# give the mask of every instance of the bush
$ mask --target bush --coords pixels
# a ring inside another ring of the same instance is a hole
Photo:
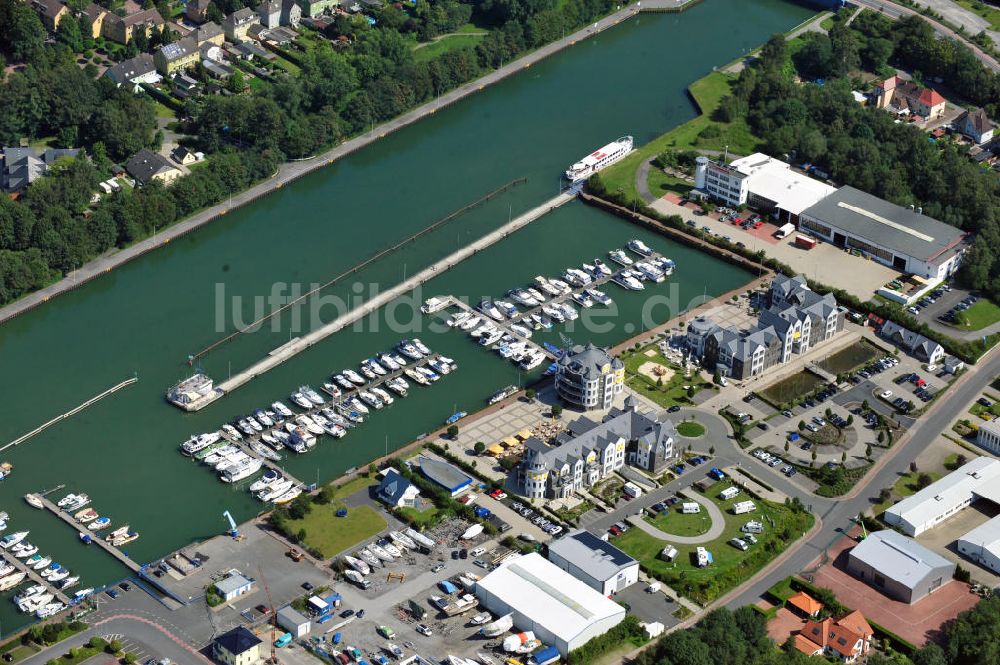
[[[486,448],[485,443],[481,441],[477,441],[474,445],[474,450],[477,455],[484,452]]]
[[[599,660],[602,656],[610,651],[630,642],[637,646],[645,641],[643,629],[640,627],[638,618],[629,613],[619,624],[606,633],[591,639],[582,646],[570,652],[567,658],[568,665],[588,664]]]
[[[103,649],[108,645],[107,641],[102,638],[98,636],[94,636],[89,640],[88,644],[91,648],[98,649]]]

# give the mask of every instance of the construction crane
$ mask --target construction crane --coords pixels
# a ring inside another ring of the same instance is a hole
[[[236,522],[228,510],[227,510],[222,514],[228,521],[230,525],[230,529],[229,534],[234,540],[239,540],[240,538]]]
[[[258,572],[261,583],[265,591],[270,612],[270,624],[271,628],[269,641],[270,645],[270,658],[265,661],[268,665],[277,665],[278,661],[276,654],[276,646],[275,648],[277,626],[276,625],[276,613],[270,591],[261,567],[258,564]]]

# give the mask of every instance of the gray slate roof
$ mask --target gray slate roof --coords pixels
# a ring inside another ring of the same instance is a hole
[[[549,545],[550,558],[553,553],[572,564],[594,579],[603,581],[613,577],[622,570],[638,562],[634,559],[610,543],[585,530],[576,530],[559,539],[552,541]]]
[[[377,494],[378,498],[390,505],[395,506],[405,494],[411,483],[393,469],[390,469],[383,478],[377,490]]]
[[[466,485],[471,484],[472,480],[468,475],[450,463],[436,460],[421,456],[418,460],[419,467],[422,474],[430,480],[453,492]]]
[[[166,157],[147,149],[143,149],[127,161],[126,167],[126,171],[140,183],[148,183],[155,175],[173,170],[178,170],[169,161]]]
[[[849,186],[843,186],[836,192],[805,210],[802,214],[827,222],[856,236],[867,239],[897,253],[928,261],[942,254],[959,243],[966,236],[961,230],[927,216],[889,202]]]
[[[157,70],[154,59],[152,55],[148,53],[142,53],[136,57],[123,61],[108,69],[104,74],[118,85],[133,81],[135,79],[149,74]]]
[[[953,567],[952,563],[947,559],[910,538],[892,530],[881,530],[870,534],[850,551],[850,556],[867,564],[883,575],[912,589],[918,585],[930,574],[941,568]]]
[[[239,626],[215,638],[215,643],[231,654],[235,655],[239,655],[262,643],[259,638],[243,626]]]
[[[46,148],[42,150],[33,148],[5,147],[2,151],[3,161],[3,168],[0,172],[0,186],[4,191],[15,192],[22,190],[35,180],[43,176],[51,165],[58,159],[64,157],[75,157],[80,153],[79,149],[60,149]]]
[[[558,361],[559,365],[575,374],[579,374],[589,379],[596,378],[601,374],[601,368],[609,364],[615,369],[620,369],[623,365],[622,361],[611,355],[605,350],[588,343],[586,346],[577,345],[568,350]]]

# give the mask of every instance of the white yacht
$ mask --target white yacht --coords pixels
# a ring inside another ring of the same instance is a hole
[[[521,325],[517,324],[513,324],[510,328],[512,332],[526,339],[530,339],[533,333],[527,328]]]
[[[566,179],[573,183],[585,180],[595,173],[627,156],[634,149],[634,140],[632,136],[625,135],[600,148],[569,167],[565,172]]]
[[[420,308],[420,311],[425,314],[433,314],[446,308],[449,304],[449,299],[442,296],[435,296],[437,297],[432,297],[426,300]]]
[[[664,257],[655,258],[650,260],[664,272],[665,276],[671,276],[675,268],[675,262],[668,258]]]
[[[653,253],[653,250],[640,240],[636,239],[632,239],[627,244],[628,249],[642,256],[647,257]]]
[[[401,367],[388,353],[383,353],[378,356],[379,363],[389,371],[398,371]],[[465,312],[462,312],[462,314],[469,315]]]
[[[559,323],[565,322],[566,317],[561,309],[550,304],[542,307],[542,312],[551,319]]]
[[[481,312],[487,316],[497,321],[501,321],[505,318],[502,313],[493,302],[487,299],[483,299],[480,303],[478,307]]]
[[[560,308],[568,321],[573,321],[579,318],[579,314],[576,309],[571,303],[567,302],[563,302],[558,304]]]
[[[561,295],[561,290],[553,284],[546,278],[543,276],[536,276],[534,279],[535,283],[544,291],[551,296],[556,296]]]
[[[268,469],[262,476],[262,477],[249,486],[249,491],[252,493],[256,493],[269,487],[270,487],[283,479],[282,473],[274,469]]]
[[[399,343],[398,348],[401,353],[412,360],[418,360],[423,357],[423,353],[419,351],[419,350],[415,344],[409,340],[404,339]]]
[[[299,388],[299,390],[313,405],[320,406],[325,404],[325,399],[309,386],[305,385]]]
[[[205,448],[217,442],[221,437],[221,433],[217,431],[215,432],[193,435],[181,445],[181,452],[185,455],[191,456],[196,452]]]
[[[384,405],[382,401],[372,393],[368,391],[360,391],[359,394],[360,399],[370,406],[376,409],[381,409]]]
[[[294,481],[287,479],[283,479],[276,482],[272,485],[257,492],[256,495],[258,499],[265,502],[269,502],[281,496],[294,486]]]
[[[300,392],[295,392],[290,395],[291,401],[298,406],[303,409],[308,410],[312,408],[312,404],[307,397]]]
[[[420,353],[426,356],[431,354],[431,350],[418,338],[413,338],[412,343],[417,349]]]
[[[562,280],[558,279],[549,280],[550,285],[559,290],[560,294],[564,294],[569,293],[572,289],[567,283]]]
[[[353,390],[355,386],[349,379],[341,374],[335,374],[332,378],[342,389],[347,390]]]
[[[644,278],[657,283],[663,282],[665,278],[664,273],[657,267],[649,263],[643,261],[639,261],[634,265],[635,270]]]
[[[617,283],[627,289],[637,291],[645,288],[641,281],[635,277],[631,271],[627,270],[622,270],[617,273],[613,279]]]
[[[228,483],[234,483],[247,478],[259,471],[263,464],[261,460],[254,458],[250,458],[237,464],[223,468],[219,474],[222,481]]]
[[[609,252],[609,258],[613,261],[625,267],[631,266],[633,264],[633,260],[621,249],[616,249]]]
[[[9,549],[17,545],[26,538],[30,531],[22,531],[9,534],[0,539],[0,548]]]
[[[312,434],[317,435],[323,434],[322,428],[310,417],[304,414],[296,417],[294,421],[298,426],[305,429]]]
[[[450,327],[457,327],[472,314],[463,310],[452,315],[445,323]]]
[[[512,319],[519,315],[520,313],[516,306],[509,302],[505,301],[496,301],[495,305],[507,318]]]
[[[355,371],[352,369],[344,369],[343,374],[352,384],[359,385],[364,385],[367,381],[362,377]]]
[[[377,396],[381,401],[387,405],[391,405],[394,401],[393,397],[386,391],[380,387],[373,387],[370,392]]]
[[[605,293],[596,289],[586,289],[585,293],[595,302],[605,306],[610,306],[614,301]]]
[[[608,277],[612,275],[613,271],[599,258],[595,258],[593,262],[595,269],[601,277]]]
[[[594,304],[593,300],[585,291],[576,293],[571,298],[582,307],[587,308],[591,308]]]

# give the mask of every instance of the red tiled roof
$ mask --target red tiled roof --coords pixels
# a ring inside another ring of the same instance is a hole
[[[926,88],[921,91],[919,98],[920,102],[927,106],[932,107],[946,102],[946,100],[935,90],[928,88]]]
[[[864,638],[873,636],[873,630],[863,615],[860,611],[855,611],[838,620],[837,624],[847,627],[855,633]]]
[[[796,634],[794,637],[794,644],[795,648],[806,655],[811,656],[822,650],[822,646],[817,644],[800,634]]]
[[[843,656],[848,657],[856,655],[861,652],[855,652],[855,647],[861,639],[859,635],[845,626],[836,624],[831,626],[829,635],[828,646]]]
[[[800,591],[789,598],[787,602],[794,607],[800,610],[810,616],[814,615],[823,609],[823,604],[816,600],[804,592]]]

